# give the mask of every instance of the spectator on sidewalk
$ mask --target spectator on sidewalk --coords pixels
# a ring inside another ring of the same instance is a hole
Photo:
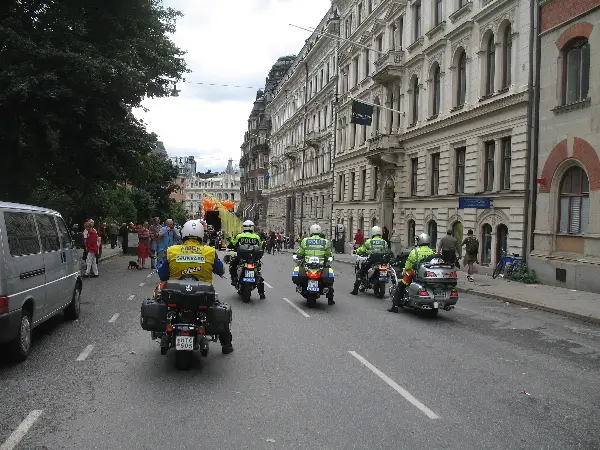
[[[122,223],[122,224],[119,230],[119,244],[121,248],[122,248],[124,253],[127,251],[128,243],[128,228],[126,223]]]
[[[97,256],[99,249],[98,242],[99,244],[99,237],[96,230],[94,228],[94,220],[89,220],[86,224],[86,230],[87,232],[85,242],[87,252],[86,259],[86,268],[85,277],[98,277],[98,273]]]
[[[111,249],[114,249],[117,245],[117,238],[119,233],[119,229],[118,225],[114,222],[109,226],[109,233],[110,239]]]
[[[141,266],[140,269],[145,269],[146,260],[149,256],[150,250],[150,231],[148,227],[148,222],[144,222],[138,234],[139,238],[138,251],[138,262]]]
[[[151,269],[156,269],[157,267],[156,260],[157,262],[158,245],[160,241],[160,234],[161,226],[159,217],[155,217],[153,225],[149,227],[150,235],[150,251],[151,265]]]
[[[167,248],[175,244],[176,234],[175,236],[174,224],[172,219],[167,219],[165,224],[160,230],[159,234],[160,240],[158,244],[158,261],[162,261],[165,257]]]
[[[442,255],[442,257],[446,263],[452,264],[459,267],[458,263],[458,259],[461,251],[459,244],[457,240],[453,235],[452,230],[447,230],[447,235],[443,237],[440,241],[438,248],[438,253]]]
[[[354,237],[354,249],[356,249],[363,245],[364,241],[364,235],[362,231],[363,230],[358,229]]]
[[[390,236],[389,229],[388,230],[387,226],[383,226],[382,231],[382,239],[387,242],[388,249],[389,248],[391,248],[390,240]]]
[[[479,251],[479,242],[477,238],[473,235],[473,230],[468,230],[467,237],[463,240],[462,246],[465,246],[465,251],[466,251],[464,263],[468,266],[467,276],[466,277],[468,281],[473,282],[473,268],[474,264],[477,260]]]

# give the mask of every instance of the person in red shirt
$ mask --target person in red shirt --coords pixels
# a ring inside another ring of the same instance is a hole
[[[98,277],[98,268],[96,256],[99,250],[98,241],[98,234],[94,227],[94,220],[89,220],[86,225],[86,229],[88,230],[87,237],[85,241],[86,251],[87,249],[86,268],[85,277]]]
[[[354,239],[354,247],[355,249],[361,246],[364,242],[364,236],[363,232],[359,229],[356,233]]]

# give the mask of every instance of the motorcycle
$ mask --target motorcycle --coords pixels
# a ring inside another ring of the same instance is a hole
[[[260,245],[255,245],[243,244],[238,247],[237,251],[237,255],[239,259],[239,263],[237,269],[237,279],[236,288],[244,303],[249,303],[252,291],[257,288],[258,282],[262,280],[261,270],[262,266],[260,261],[264,254],[264,251]]]
[[[225,303],[220,303],[212,284],[199,281],[195,276],[187,276],[182,278],[161,283],[157,288],[153,297],[145,300],[142,304],[140,322],[143,329],[151,332],[151,340],[159,340],[162,355],[166,355],[169,349],[176,348],[175,366],[180,370],[187,370],[191,365],[193,358],[193,353],[198,350],[203,357],[208,356],[210,342],[216,342],[220,333],[229,330],[232,317],[231,307]]]
[[[223,261],[224,263],[229,265],[231,261],[237,254],[235,251],[231,250],[224,255]]]
[[[406,261],[409,255],[409,252],[403,252],[396,256],[390,261],[388,269],[390,279],[389,296],[393,299],[396,291],[399,285],[400,281],[398,274],[402,275]]]
[[[307,300],[307,306],[310,308],[315,308],[317,299],[322,295],[327,295],[332,288],[334,279],[334,272],[332,268],[327,265],[333,261],[333,257],[328,257],[326,265],[323,259],[316,256],[309,256],[305,257],[302,266],[300,263],[302,262],[298,256],[294,254],[292,259],[300,265],[294,267],[292,280],[296,286],[296,290]],[[333,303],[328,302],[329,306]]]
[[[369,256],[363,256],[356,253],[355,273],[358,273],[363,264],[371,264],[365,276],[361,279],[361,283],[359,287],[359,292],[364,292],[368,289],[373,289],[374,295],[379,298],[384,298],[386,290],[386,284],[390,281],[389,272],[389,265],[387,261],[391,258],[391,253],[386,252],[382,253],[373,253]]]
[[[432,255],[419,262],[412,281],[405,291],[403,299],[401,301],[401,306],[410,308],[425,312],[432,316],[437,316],[440,309],[447,311],[454,309],[458,300],[457,281],[457,273],[454,265],[446,263],[440,255]]]

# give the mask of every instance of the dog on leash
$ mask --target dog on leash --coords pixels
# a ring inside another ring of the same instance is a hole
[[[128,265],[128,270],[131,269],[139,269],[139,264],[135,261],[130,261]]]

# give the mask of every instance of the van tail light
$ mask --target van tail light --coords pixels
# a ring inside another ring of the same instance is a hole
[[[437,277],[436,273],[434,272],[428,271],[427,273],[426,271],[425,277],[430,277],[434,278]]]
[[[8,313],[8,304],[9,298],[7,297],[0,297],[0,313]]]

